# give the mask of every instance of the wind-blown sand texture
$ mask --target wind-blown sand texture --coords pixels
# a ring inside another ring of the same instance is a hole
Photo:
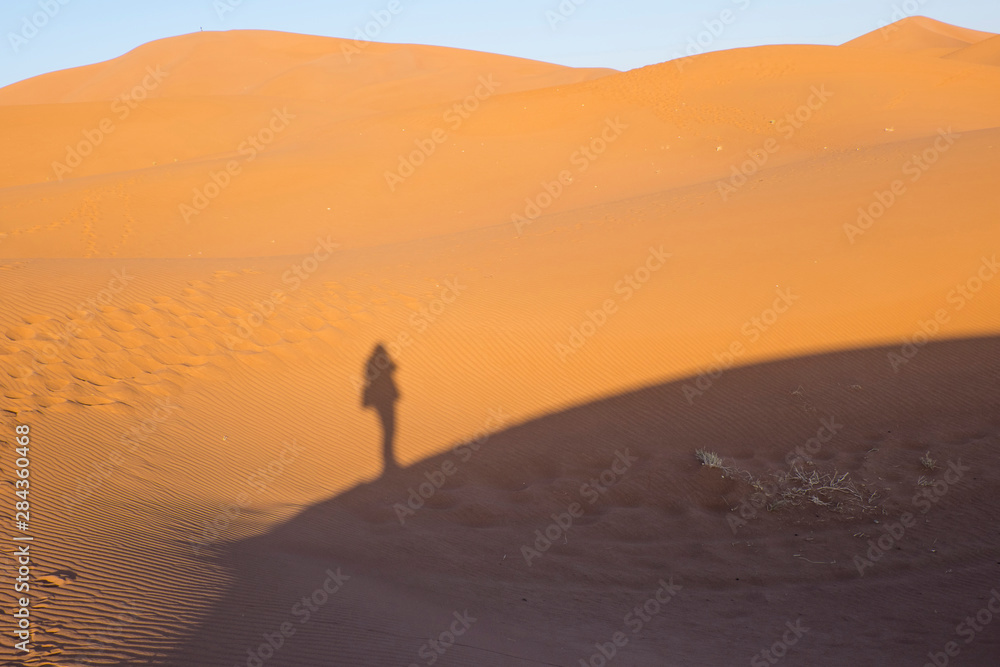
[[[150,43],[114,60],[42,76],[0,89],[0,281],[0,399],[7,470],[17,423],[31,425],[34,653],[9,665],[170,665],[596,665],[611,650],[615,666],[769,665],[764,649],[788,665],[923,664],[954,640],[962,665],[996,665],[1000,620],[958,632],[1000,589],[998,451],[1000,444],[1000,187],[1000,49],[997,36],[913,17],[840,46],[773,46],[718,52],[626,72],[576,69],[457,49],[377,44],[345,57],[346,40],[254,31],[199,33]],[[850,474],[865,502],[758,508],[746,478],[698,463],[699,448],[758,478],[790,467]],[[397,467],[384,472],[379,418],[362,404],[364,364],[380,341],[394,362]],[[3,631],[2,652],[16,657],[11,632]],[[13,589],[2,586],[3,609],[15,608]],[[4,511],[14,506],[13,482],[4,485]]]

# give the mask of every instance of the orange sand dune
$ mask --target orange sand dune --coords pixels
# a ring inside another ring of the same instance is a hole
[[[46,75],[0,90],[0,264],[0,405],[6,442],[16,422],[32,428],[32,493],[39,494],[32,587],[36,651],[25,665],[426,665],[428,644],[467,612],[478,619],[438,664],[577,665],[625,631],[615,665],[753,665],[800,618],[811,630],[788,650],[787,664],[918,664],[944,649],[962,618],[986,605],[996,581],[995,451],[1000,444],[1000,390],[997,386],[1000,69],[988,66],[996,37],[917,18],[840,46],[774,46],[718,52],[630,71],[578,70],[500,56],[430,47],[373,44],[345,58],[350,41],[266,32],[202,33],[154,42],[110,62]],[[808,470],[844,473],[870,493],[860,509],[840,497],[757,510],[747,527],[732,527],[755,491],[745,477],[697,465],[695,449],[710,449],[753,476],[767,476],[819,433]],[[363,406],[365,362],[381,342],[393,362],[390,421]],[[575,501],[588,509],[530,564],[522,549]],[[910,511],[920,517],[870,570],[855,561]],[[624,618],[672,579],[684,588],[635,632]],[[996,634],[983,633],[961,651],[967,665],[994,664]],[[616,484],[591,505],[585,481],[613,475]],[[407,500],[426,482],[434,488],[409,518]],[[945,488],[926,515],[912,499]],[[308,621],[296,601],[315,595]]]
[[[0,104],[31,104],[110,101],[147,83],[146,99],[234,96],[318,101],[342,105],[345,98],[357,104],[360,98],[377,110],[379,98],[390,98],[392,109],[466,96],[466,83],[473,82],[485,70],[505,80],[506,92],[569,83],[614,72],[609,69],[575,69],[525,59],[438,47],[355,42],[350,40],[262,31],[201,32],[152,42],[110,61],[48,74],[9,86],[0,91]],[[159,81],[148,78],[151,72],[160,74]]]
[[[944,56],[946,58],[959,60],[987,65],[1000,65],[1000,35],[997,35],[960,49]]]
[[[922,16],[914,16],[899,21],[847,42],[845,46],[892,51],[898,51],[917,55],[942,56],[993,37],[993,33],[979,31],[954,26]]]
[[[466,71],[465,101],[434,104],[374,115],[331,111],[321,102],[251,96],[150,100],[121,120],[106,103],[0,107],[2,139],[26,157],[0,174],[8,187],[0,191],[0,210],[10,213],[12,227],[5,252],[14,256],[163,257],[259,256],[296,253],[301,236],[331,232],[347,248],[509,224],[513,215],[531,212],[531,202],[564,172],[574,179],[546,213],[571,210],[725,178],[753,152],[777,142],[770,164],[788,164],[920,137],[932,138],[948,124],[956,133],[996,127],[1000,113],[994,102],[1000,73],[949,60],[915,64],[908,56],[888,53],[874,60],[866,51],[828,47],[787,46],[725,52],[554,88],[508,93],[498,73],[495,89],[479,81],[495,76],[492,69]],[[598,160],[585,146],[602,132],[615,143]],[[235,219],[246,233],[235,243],[227,228]],[[47,120],[44,134],[24,131],[39,118]],[[274,215],[286,220],[279,230],[268,223]],[[98,130],[106,120],[114,129],[107,134]],[[853,74],[862,66],[869,74],[862,79]]]

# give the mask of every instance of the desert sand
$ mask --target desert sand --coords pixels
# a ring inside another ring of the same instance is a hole
[[[31,654],[19,653],[8,614],[0,646],[7,664],[61,667],[85,665],[631,665],[642,666],[767,665],[995,665],[1000,651],[1000,470],[1000,233],[1000,36],[914,17],[838,46],[770,46],[711,53],[625,72],[570,68],[484,53],[256,31],[204,32],[153,42],[109,62],[48,74],[0,89],[0,281],[0,409],[5,471],[14,467],[16,426],[30,426]],[[748,481],[791,471],[848,476],[849,491],[812,490],[795,503],[765,502]],[[373,372],[365,407],[366,361],[382,343],[395,369]],[[0,588],[4,611],[20,608],[13,584]],[[386,444],[379,413],[395,416],[394,438]],[[14,515],[15,477],[3,492],[4,512]],[[702,464],[697,450],[718,453],[722,468]],[[17,556],[5,548],[5,572],[16,572]]]

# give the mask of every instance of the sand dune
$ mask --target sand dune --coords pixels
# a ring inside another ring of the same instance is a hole
[[[844,46],[903,52],[916,55],[941,56],[991,38],[994,34],[951,25],[921,16],[915,16],[906,18],[848,42]]]
[[[333,102],[371,105],[371,110],[392,110],[465,97],[465,85],[486,69],[507,81],[507,92],[565,84],[614,72],[608,69],[577,69],[511,57],[430,46],[359,43],[350,40],[249,30],[241,31],[196,33],[152,42],[110,61],[53,73],[8,86],[0,94],[0,104],[41,104],[110,101],[142,84],[151,69],[164,75],[155,87],[150,84],[147,99],[233,96]],[[387,109],[377,106],[380,98],[389,105]]]
[[[565,170],[575,180],[545,213],[569,211],[731,177],[733,168],[774,140],[779,148],[768,156],[770,165],[807,162],[919,137],[932,137],[946,124],[958,133],[996,127],[998,111],[992,103],[1000,74],[944,59],[917,67],[907,56],[888,54],[874,61],[866,52],[830,47],[771,47],[707,55],[679,66],[670,63],[553,89],[507,93],[499,74],[493,91],[478,80],[495,76],[489,68],[469,75],[463,91],[473,96],[456,114],[453,102],[373,115],[331,116],[326,104],[256,96],[152,100],[120,121],[105,103],[58,106],[52,112],[21,105],[1,107],[4,140],[27,157],[0,174],[9,187],[0,192],[0,205],[13,214],[5,254],[30,257],[214,257],[296,254],[300,237],[332,232],[349,248],[508,224],[515,213],[522,215]],[[599,158],[586,146],[605,129],[614,142]],[[43,137],[22,130],[40,116],[50,121]],[[247,235],[234,242],[227,228],[237,219]],[[92,148],[79,127],[88,127],[102,142]],[[92,244],[79,234],[64,231],[90,229],[98,237]],[[287,220],[278,231],[264,222],[274,215]],[[755,63],[744,75],[733,75],[744,62]],[[96,131],[109,116],[113,133]],[[79,145],[91,155],[73,159]],[[853,74],[860,66],[870,73],[862,79]],[[16,211],[30,206],[27,218]]]
[[[987,65],[1000,65],[1000,36],[993,36],[943,56],[946,58],[959,60]]]
[[[154,42],[110,62],[45,75],[0,90],[0,251],[0,405],[7,423],[30,423],[36,442],[31,479],[47,507],[36,519],[36,652],[27,665],[239,665],[285,622],[301,627],[294,602],[321,589],[326,600],[266,665],[426,664],[423,644],[467,611],[478,619],[439,664],[577,664],[624,627],[623,616],[672,577],[683,589],[633,635],[615,665],[746,665],[800,617],[811,630],[786,658],[788,664],[864,664],[872,654],[917,663],[945,645],[963,616],[984,606],[996,581],[992,453],[1000,443],[997,378],[1000,288],[996,226],[1000,83],[995,36],[914,17],[841,46],[775,46],[719,52],[630,71],[580,70],[495,55],[420,46],[373,44],[344,56],[352,41],[255,31],[201,33]],[[817,470],[846,472],[877,496],[861,511],[761,511],[746,528],[730,525],[753,488],[697,463],[694,450],[708,448],[755,476],[775,471],[830,418],[844,425],[813,460]],[[400,467],[383,475],[379,419],[361,405],[364,362],[379,341],[390,350],[400,395],[394,451]],[[861,577],[854,560],[959,458],[973,470],[919,521],[920,531]],[[624,447],[636,458],[575,526],[530,567],[521,548],[609,468]],[[397,505],[451,462],[458,469],[413,517],[400,522]],[[967,664],[988,664],[1000,646],[985,632],[961,652]],[[918,460],[928,450],[943,468],[926,470]]]

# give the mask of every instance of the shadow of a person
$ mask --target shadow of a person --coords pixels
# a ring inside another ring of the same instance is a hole
[[[392,375],[397,368],[383,344],[377,344],[366,363],[364,378],[365,382],[362,398],[362,406],[366,408],[374,408],[380,419],[383,431],[383,474],[397,468],[393,447],[395,434],[395,402],[401,398]]]

